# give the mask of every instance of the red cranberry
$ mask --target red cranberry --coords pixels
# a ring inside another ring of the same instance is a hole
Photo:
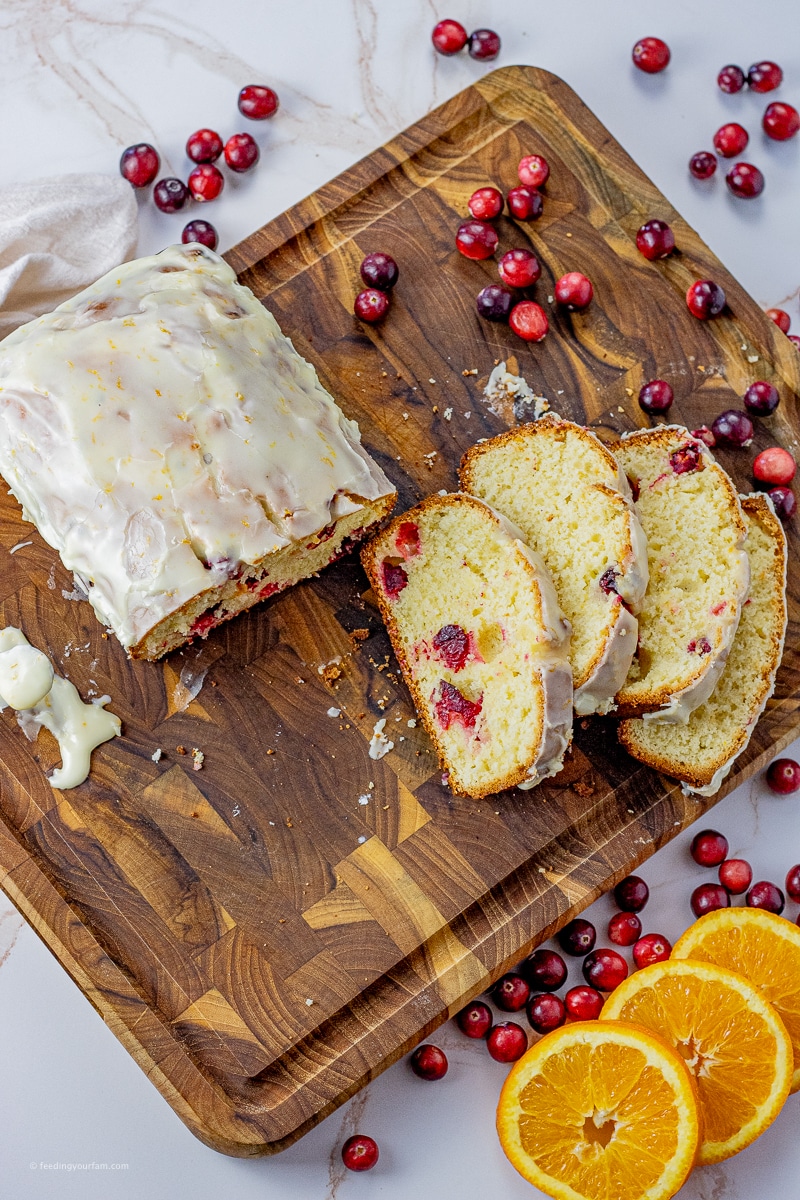
[[[734,165],[726,176],[726,183],[731,193],[739,198],[754,198],[760,195],[764,189],[764,178],[762,172],[752,164],[741,162]]]
[[[734,447],[746,447],[751,443],[754,431],[753,423],[746,413],[736,410],[727,410],[716,417],[712,424],[712,431],[718,444]]]
[[[798,350],[800,350],[800,336],[789,334],[788,337],[789,341],[793,343]]]
[[[538,191],[523,185],[519,185],[510,189],[506,196],[506,200],[510,214],[519,220],[534,220],[539,218],[543,211],[543,198]]]
[[[791,518],[796,511],[797,505],[795,496],[791,489],[787,487],[776,487],[771,489],[768,493],[772,500],[777,515],[781,520]]]
[[[353,1171],[366,1171],[375,1166],[379,1157],[379,1150],[376,1142],[370,1137],[366,1135],[354,1135],[344,1143],[341,1153],[343,1162],[346,1168]]]
[[[183,244],[198,242],[212,250],[216,250],[218,242],[217,230],[208,222],[199,219],[188,222],[182,232],[181,239]]]
[[[492,321],[506,321],[511,310],[514,300],[513,294],[506,288],[497,284],[490,284],[481,290],[476,298],[476,308],[479,316]]]
[[[373,288],[368,288],[361,291],[356,297],[354,303],[354,312],[357,317],[369,323],[375,323],[381,320],[386,314],[390,306],[390,297],[386,292]]]
[[[701,151],[693,155],[689,163],[689,169],[691,174],[696,178],[700,180],[706,180],[711,178],[715,174],[717,167],[717,158],[713,153],[706,151]]]
[[[672,387],[665,380],[654,380],[645,384],[640,390],[638,398],[641,409],[650,414],[659,414],[667,412],[673,403],[674,395]]]
[[[650,74],[662,72],[669,63],[671,57],[669,48],[663,40],[653,37],[646,37],[638,41],[634,46],[632,52],[632,58],[636,67],[645,72]]]
[[[516,334],[527,341],[541,342],[547,333],[549,328],[548,318],[541,306],[531,301],[521,301],[512,308],[509,318],[509,325]]]
[[[536,256],[529,250],[522,248],[516,248],[508,251],[502,256],[498,264],[498,272],[505,283],[512,287],[521,288],[532,286],[539,278],[541,274],[541,266]]]
[[[779,394],[775,386],[766,381],[756,381],[748,387],[743,397],[745,408],[751,413],[758,416],[767,416],[774,412],[779,403]]]
[[[714,867],[723,862],[727,855],[729,847],[728,841],[723,834],[713,830],[704,830],[695,835],[692,841],[690,849],[691,856],[697,864],[706,867]]]
[[[585,958],[582,965],[583,974],[587,983],[601,991],[611,991],[628,976],[628,964],[620,954],[613,950],[602,948],[594,951]]]
[[[432,1044],[418,1046],[411,1056],[410,1061],[411,1069],[418,1077],[430,1081],[435,1081],[444,1077],[448,1069],[448,1061],[444,1051]]]
[[[565,961],[558,953],[541,947],[534,952],[521,964],[520,971],[534,988],[547,991],[557,991],[565,981],[567,976],[567,967]]]
[[[160,159],[158,153],[152,145],[145,143],[141,143],[126,148],[123,152],[120,159],[120,171],[123,177],[136,188],[143,188],[150,184],[155,178],[160,167]]]
[[[753,476],[760,482],[773,485],[786,486],[791,482],[795,475],[796,465],[794,458],[789,452],[780,447],[771,447],[761,452],[755,459],[753,465]]]
[[[667,257],[675,249],[675,240],[673,232],[668,224],[658,219],[652,219],[641,226],[636,235],[636,241],[637,247],[644,257],[651,261]]]
[[[468,53],[474,59],[480,61],[487,61],[495,59],[499,54],[501,47],[501,41],[496,32],[488,29],[478,29],[468,36]]]
[[[691,431],[693,437],[702,442],[710,448],[716,447],[716,439],[712,431],[707,426],[703,425],[696,429]]]
[[[708,912],[730,906],[730,897],[728,892],[722,885],[707,883],[699,886],[693,891],[691,898],[691,905],[694,915],[698,917]]]
[[[457,672],[465,666],[468,658],[469,650],[469,636],[463,628],[457,625],[442,626],[432,640],[433,648],[450,669]],[[504,975],[504,979],[510,977]]]
[[[443,729],[447,730],[454,722],[460,724],[466,729],[474,728],[478,717],[482,709],[483,692],[474,703],[451,684],[441,679],[439,687],[440,694],[435,703],[435,709],[436,715]]]
[[[576,1020],[592,1020],[599,1018],[604,1002],[603,997],[595,988],[584,985],[579,985],[569,989],[564,998],[564,1002],[568,1015]]]
[[[257,85],[247,85],[241,89],[238,99],[238,109],[245,117],[255,120],[263,120],[273,117],[279,108],[279,98],[275,91],[267,86]]]
[[[473,1039],[479,1039],[484,1038],[492,1027],[493,1019],[492,1011],[487,1004],[477,1000],[471,1002],[458,1013],[455,1019],[459,1029],[466,1036]]]
[[[711,652],[712,647],[707,638],[703,637],[699,639],[693,639],[688,643],[686,648],[688,653],[696,653],[703,656]]]
[[[779,887],[768,881],[759,881],[751,886],[746,897],[746,902],[749,907],[762,909],[775,914],[780,914],[785,906],[785,896]]]
[[[193,198],[199,202],[207,202],[212,201],[218,197],[224,186],[224,177],[218,168],[212,164],[200,164],[192,170],[188,178],[188,186]]]
[[[556,282],[554,290],[555,298],[559,304],[571,312],[585,311],[593,299],[593,287],[591,281],[580,272],[574,271],[566,274]]]
[[[657,933],[650,933],[639,939],[633,947],[632,954],[636,967],[640,969],[658,962],[666,961],[670,956],[672,948],[671,943],[664,936]]]
[[[208,128],[203,128],[192,134],[186,142],[186,155],[196,163],[213,162],[219,157],[223,149],[223,143],[218,133]]]
[[[573,956],[582,957],[589,953],[594,947],[596,940],[596,930],[593,924],[583,918],[576,918],[567,924],[557,935],[560,946],[565,952]]]
[[[766,60],[751,65],[747,74],[747,81],[751,90],[758,93],[765,93],[777,89],[783,81],[783,71],[776,63]]]
[[[392,562],[386,558],[381,564],[381,581],[387,597],[391,599],[396,599],[407,585],[408,581],[407,573],[401,564]]]
[[[796,902],[800,901],[800,864],[791,867],[787,874],[785,882],[786,891],[790,898]]]
[[[744,859],[731,858],[720,864],[718,873],[720,882],[731,895],[739,895],[745,893],[752,881],[752,869],[749,863]]]
[[[176,178],[165,178],[158,181],[153,190],[153,199],[157,208],[166,213],[174,213],[183,208],[189,196],[189,191],[182,181]]]
[[[526,1011],[528,1020],[533,1030],[542,1035],[558,1028],[564,1024],[566,1019],[566,1010],[564,1002],[557,996],[551,993],[541,993],[530,998]]]
[[[609,922],[608,931],[609,940],[616,945],[625,946],[633,945],[641,936],[642,930],[641,920],[635,913],[621,912],[614,915]]]
[[[465,28],[457,21],[450,19],[444,19],[435,26],[431,36],[434,47],[441,55],[450,56],[461,51],[467,43],[468,36]]]
[[[776,308],[771,308],[766,310],[766,314],[779,328],[784,334],[788,334],[791,326],[791,319],[788,313],[783,310]]]
[[[795,136],[800,128],[800,113],[791,105],[780,102],[772,102],[766,109],[762,119],[762,126],[766,134],[774,140],[785,141]]]
[[[490,1055],[495,1061],[504,1063],[513,1062],[520,1058],[527,1048],[527,1035],[521,1026],[513,1022],[504,1022],[496,1025],[491,1029],[487,1037],[487,1048]]]
[[[739,123],[728,123],[717,130],[713,138],[713,143],[717,153],[726,158],[734,157],[743,152],[749,141],[749,136],[747,132]]]
[[[780,795],[792,794],[800,790],[800,764],[789,758],[778,758],[773,761],[768,768],[765,776],[767,784],[772,791]]]
[[[704,320],[719,315],[725,307],[726,299],[723,289],[711,280],[701,280],[692,284],[687,291],[686,296],[687,305],[691,313],[699,319]]]
[[[399,269],[396,262],[390,255],[383,252],[373,252],[364,258],[360,267],[361,278],[368,288],[373,288],[383,291],[390,291],[395,285],[399,277]]]
[[[488,186],[476,190],[471,196],[467,206],[470,213],[473,218],[484,221],[491,220],[499,216],[502,212],[504,204],[502,193],[496,187]]]
[[[471,220],[462,223],[459,227],[456,236],[456,246],[460,253],[471,260],[483,260],[492,256],[496,249],[498,242],[498,236],[496,230],[489,224],[476,220]]]
[[[250,169],[258,162],[260,155],[259,147],[251,135],[247,133],[239,133],[230,137],[226,143],[224,149],[225,160],[228,167],[235,172],[241,173]]]
[[[500,978],[493,989],[493,998],[498,1008],[507,1012],[515,1012],[524,1008],[531,994],[530,986],[522,976],[514,972],[509,972]]]
[[[745,75],[743,70],[738,66],[731,64],[722,68],[718,74],[717,81],[720,90],[727,94],[735,94],[743,89],[745,82]]]
[[[599,587],[604,595],[620,595],[616,583],[619,577],[619,573],[614,567],[610,567],[600,576],[599,583]]]
[[[614,889],[614,898],[617,905],[623,911],[638,913],[645,907],[649,898],[649,888],[644,880],[634,875],[629,875],[619,882]]]
[[[518,176],[522,184],[537,190],[545,184],[550,174],[550,169],[546,160],[540,155],[530,155],[522,158],[518,165]]]

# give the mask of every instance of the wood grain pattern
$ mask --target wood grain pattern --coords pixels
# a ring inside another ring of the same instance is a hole
[[[501,794],[484,801],[453,800],[419,728],[358,564],[352,557],[160,664],[128,662],[85,605],[65,599],[73,583],[5,494],[0,501],[0,620],[21,627],[85,693],[108,691],[125,735],[98,750],[89,782],[62,796],[43,776],[57,759],[49,734],[31,747],[7,711],[0,720],[0,882],[186,1124],[207,1143],[230,1154],[253,1155],[280,1150],[708,807],[624,755],[606,718],[578,722],[574,751],[561,775],[533,792]],[[513,411],[490,412],[479,394],[495,360],[514,354],[530,383],[562,413],[610,437],[644,422],[634,397],[647,378],[667,377],[676,389],[675,418],[693,427],[709,422],[756,378],[774,379],[783,397],[777,414],[759,425],[753,450],[719,454],[745,491],[752,453],[775,441],[797,450],[800,357],[564,83],[531,68],[505,68],[487,77],[229,252],[228,259],[315,365],[409,505],[435,489],[455,487],[457,463],[467,446],[514,423]],[[542,151],[553,168],[543,217],[532,226],[500,219],[501,247],[532,244],[544,265],[536,296],[547,298],[558,275],[579,268],[592,276],[597,299],[584,316],[553,315],[550,336],[535,348],[474,316],[474,296],[495,275],[492,263],[469,263],[454,252],[453,235],[472,189],[488,182],[512,185],[519,156]],[[790,630],[775,696],[726,789],[734,786],[794,736],[799,722],[797,528],[790,533]],[[402,274],[388,320],[368,329],[350,311],[363,253],[380,248],[395,254]],[[682,297],[691,280],[709,276],[723,284],[730,311],[705,325],[689,316]],[[681,253],[651,265],[634,248],[635,229],[653,215],[671,222]],[[396,749],[379,762],[367,756],[373,724],[383,716]],[[207,671],[204,688],[193,701],[179,685],[184,666]],[[178,747],[203,749],[206,765],[196,774]],[[319,670],[334,660],[340,676],[327,682]]]

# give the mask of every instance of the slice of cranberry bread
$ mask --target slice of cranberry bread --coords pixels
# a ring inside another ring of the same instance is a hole
[[[691,712],[708,699],[721,673],[735,634],[749,582],[749,565],[744,547],[746,528],[737,492],[728,476],[716,462],[705,444],[679,425],[635,431],[610,447],[632,485],[635,505],[648,541],[649,581],[639,618],[639,641],[636,655],[626,681],[616,696],[619,714],[625,717],[643,716],[649,721],[686,723]]]
[[[589,430],[550,414],[471,448],[463,458],[460,476],[464,490],[485,500],[521,528],[525,541],[542,556],[554,582],[559,603],[572,627],[570,655],[573,673],[575,711],[580,715],[609,712],[626,678],[637,646],[637,616],[647,586],[647,551],[645,537],[633,507],[629,485],[615,458]]]
[[[711,696],[691,713],[687,724],[659,724],[639,718],[620,722],[619,739],[632,756],[668,775],[683,781],[684,791],[710,796],[717,792],[739,754],[744,750],[773,690],[782,652],[787,620],[786,597],[787,546],[783,530],[767,495],[756,494],[740,499],[748,529],[746,546],[751,568],[750,590],[725,667]]]
[[[437,750],[453,791],[477,798],[516,785],[527,788],[560,770],[572,734],[572,677],[568,659],[569,631],[544,564],[503,517],[470,495],[434,495],[394,521],[362,549],[362,559],[376,595],[398,659],[419,714]]]

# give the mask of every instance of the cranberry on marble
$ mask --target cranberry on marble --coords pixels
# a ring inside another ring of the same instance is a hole
[[[785,906],[785,896],[779,887],[768,881],[759,881],[751,886],[746,897],[747,906],[762,909],[778,915],[782,912]]]
[[[498,242],[498,236],[496,231],[491,225],[475,219],[461,223],[456,234],[456,246],[460,253],[471,260],[483,260],[492,256],[496,249]]]
[[[800,790],[800,764],[791,758],[778,758],[773,761],[768,768],[765,776],[767,784],[773,792],[783,795],[792,794]]]
[[[210,163],[202,163],[193,169],[188,178],[188,186],[193,198],[199,202],[210,202],[217,198],[223,189],[224,185],[224,177],[218,168]]]
[[[756,381],[748,387],[743,396],[743,402],[748,412],[758,416],[767,416],[774,412],[779,403],[779,393],[774,385],[766,381]]]
[[[707,912],[713,911],[730,906],[730,896],[728,892],[722,885],[707,883],[699,886],[693,891],[690,902],[694,915],[698,917],[703,915]]]
[[[800,901],[800,863],[790,868],[787,874],[785,882],[786,891],[790,898],[796,902]]]
[[[668,939],[657,933],[650,933],[640,938],[633,947],[632,954],[636,967],[640,969],[658,962],[666,961],[670,957],[672,946]]]
[[[156,206],[161,211],[167,213],[174,213],[183,208],[189,196],[189,191],[184,183],[176,178],[165,178],[158,181],[153,190],[153,199]]]
[[[358,1134],[351,1137],[344,1143],[341,1153],[343,1163],[347,1169],[354,1171],[365,1171],[375,1167],[379,1157],[379,1150],[376,1142],[370,1136]]]
[[[742,125],[735,123],[728,123],[718,129],[713,138],[713,142],[716,152],[725,158],[734,157],[743,152],[749,142],[749,135]]]
[[[419,1077],[428,1081],[436,1081],[444,1077],[448,1069],[448,1060],[443,1050],[432,1044],[425,1044],[416,1048],[410,1059],[410,1065],[413,1072]]]
[[[560,946],[565,952],[573,956],[582,957],[589,953],[594,947],[596,940],[596,929],[592,923],[582,918],[576,918],[567,924],[557,935]]]
[[[752,467],[754,477],[758,482],[779,486],[785,486],[792,482],[796,469],[796,464],[792,454],[780,447],[769,447],[756,456]]]
[[[597,1019],[600,1015],[604,1002],[602,995],[594,988],[587,985],[578,985],[568,990],[564,998],[564,1003],[568,1014],[575,1020],[590,1020]]]
[[[798,350],[800,350],[800,336],[789,334],[787,334],[789,341],[793,343]]]
[[[498,189],[492,186],[487,186],[476,190],[470,197],[467,206],[470,213],[473,218],[484,221],[494,219],[502,213],[504,202],[502,194]]]
[[[506,1063],[513,1062],[520,1058],[527,1048],[527,1036],[523,1028],[514,1022],[504,1022],[496,1025],[492,1028],[487,1037],[487,1048],[490,1055],[495,1061]]]
[[[238,133],[231,136],[225,144],[224,151],[225,162],[230,169],[238,173],[242,173],[248,171],[258,162],[260,155],[259,147],[251,135],[247,133]]]
[[[216,229],[210,223],[200,219],[196,219],[187,223],[182,232],[181,239],[183,244],[187,244],[196,242],[204,245],[211,250],[216,250],[218,242],[218,237]]]
[[[735,94],[742,90],[745,84],[746,79],[744,71],[738,65],[730,64],[723,67],[720,71],[717,77],[717,82],[720,90],[727,94]]]
[[[160,167],[160,158],[154,147],[147,143],[139,143],[126,148],[123,152],[120,159],[120,172],[124,178],[136,188],[142,188],[148,186],[155,178]]]
[[[661,414],[667,412],[673,403],[674,397],[673,389],[666,381],[657,379],[644,384],[639,393],[638,400],[640,407],[649,414]]]
[[[493,1024],[493,1014],[488,1005],[480,1001],[476,1000],[466,1005],[457,1015],[455,1019],[459,1029],[466,1036],[472,1039],[480,1039],[486,1037]]]
[[[506,196],[506,200],[510,213],[519,220],[537,220],[543,213],[543,198],[538,191],[524,185],[520,185],[510,189]]]
[[[390,291],[395,285],[399,277],[399,269],[396,262],[391,255],[384,252],[377,251],[367,255],[362,261],[360,268],[361,277],[366,286],[370,288],[375,288],[381,291]]]
[[[435,25],[431,36],[434,47],[441,55],[450,56],[461,51],[467,43],[468,37],[466,30],[459,22],[451,19],[443,19]]]
[[[763,173],[752,164],[741,162],[735,164],[725,177],[727,186],[734,196],[748,199],[755,198],[763,192],[765,183]]]
[[[628,875],[615,886],[613,894],[617,905],[622,911],[638,913],[645,907],[649,898],[649,887],[643,879],[634,875]]]
[[[526,1009],[527,1018],[533,1030],[540,1034],[544,1034],[560,1027],[565,1023],[567,1013],[564,1001],[552,993],[541,993],[531,997]]]
[[[554,288],[555,299],[561,306],[571,312],[580,312],[586,310],[593,298],[593,287],[591,281],[580,272],[574,271],[566,274],[557,281]]]
[[[263,120],[273,117],[279,108],[279,98],[275,91],[267,86],[259,85],[247,85],[241,89],[238,98],[238,109],[245,117],[255,120]]]
[[[709,179],[715,174],[717,167],[717,158],[713,153],[706,151],[701,151],[694,154],[689,162],[689,168],[690,172],[696,179],[703,180]]]
[[[499,979],[493,988],[492,995],[497,1007],[507,1012],[515,1012],[524,1008],[531,994],[530,986],[523,976],[515,972],[508,972]]]
[[[219,157],[223,149],[223,143],[219,134],[208,128],[203,128],[190,135],[186,144],[186,152],[188,157],[196,163],[213,162]]]
[[[539,278],[541,274],[541,267],[539,261],[533,252],[524,248],[515,248],[504,253],[498,264],[498,272],[505,283],[512,287],[521,288],[532,286]]]
[[[779,65],[769,60],[763,60],[750,66],[747,73],[747,81],[751,90],[758,93],[766,93],[779,87],[783,79],[783,72]]]
[[[690,851],[692,857],[699,866],[712,867],[717,866],[724,861],[728,853],[729,845],[727,838],[718,831],[708,829],[697,833],[691,842]]]
[[[621,912],[614,915],[609,922],[608,931],[609,940],[616,945],[627,946],[633,945],[640,938],[642,931],[642,924],[640,919],[635,913]]]
[[[651,219],[640,227],[636,235],[637,248],[644,257],[651,261],[667,257],[675,249],[675,240],[673,232],[668,224],[658,219]]]
[[[497,57],[501,48],[501,41],[497,33],[489,29],[478,29],[469,35],[468,44],[468,53],[474,59],[480,61],[490,61]]]
[[[740,895],[747,891],[752,881],[752,868],[746,860],[736,858],[727,859],[720,864],[718,874],[720,882],[731,895]]]
[[[549,330],[549,322],[546,314],[541,306],[531,301],[521,301],[512,308],[509,318],[509,324],[512,330],[520,337],[527,341],[539,342],[543,340]]]
[[[550,174],[550,169],[546,160],[540,155],[528,155],[521,159],[518,166],[518,176],[522,184],[535,189],[541,188],[546,182]]]
[[[776,514],[780,519],[787,519],[792,517],[796,511],[797,505],[796,499],[791,488],[781,486],[770,489],[768,493],[772,501],[775,508]]]
[[[718,444],[733,447],[746,447],[751,443],[754,432],[753,423],[747,414],[738,410],[726,410],[717,417],[712,424],[712,431]]]
[[[519,969],[532,986],[540,990],[555,991],[565,982],[567,975],[567,967],[563,958],[556,952],[543,948],[539,948],[532,953],[521,965]]]
[[[354,314],[362,320],[371,323],[376,323],[384,317],[390,306],[390,297],[386,292],[373,288],[367,288],[358,293],[354,302]]]
[[[784,141],[794,137],[800,129],[800,113],[791,105],[780,102],[772,102],[766,109],[762,119],[762,126],[766,134],[773,140]]]
[[[645,37],[636,42],[632,51],[632,58],[635,66],[646,73],[653,74],[663,71],[669,63],[671,56],[669,48],[663,40],[655,37]]]
[[[766,309],[766,314],[778,327],[784,334],[788,334],[791,326],[791,319],[788,313],[781,309],[775,308]]]
[[[476,308],[479,316],[492,321],[506,321],[508,317],[514,302],[514,297],[509,289],[498,284],[490,284],[481,290],[476,297]]]
[[[726,299],[723,289],[712,280],[699,280],[690,285],[686,294],[686,302],[690,312],[698,319],[707,320],[720,314],[725,307]]]
[[[620,954],[611,949],[602,948],[592,951],[584,960],[582,966],[583,975],[587,983],[600,991],[611,991],[628,976],[628,964]]]

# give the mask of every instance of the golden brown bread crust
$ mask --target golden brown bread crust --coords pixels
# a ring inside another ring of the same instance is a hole
[[[402,640],[394,614],[384,595],[379,572],[379,557],[392,545],[400,524],[417,519],[429,509],[452,505],[457,506],[470,505],[490,517],[499,528],[503,527],[500,518],[484,503],[464,493],[424,498],[418,505],[397,517],[361,548],[361,560],[371,584],[390,638],[392,646],[413,700],[415,708],[434,747],[442,770],[447,773],[449,786],[454,794],[479,798],[514,787],[526,779],[528,772],[527,764],[493,781],[483,788],[471,788],[469,792],[460,790],[436,728],[430,716],[427,698],[423,698],[405,655]],[[534,568],[520,551],[520,562],[530,576],[539,621],[542,623],[542,605],[538,579]],[[535,680],[540,690],[540,702],[536,734],[537,744],[541,744],[543,733],[544,696],[540,678]]]

